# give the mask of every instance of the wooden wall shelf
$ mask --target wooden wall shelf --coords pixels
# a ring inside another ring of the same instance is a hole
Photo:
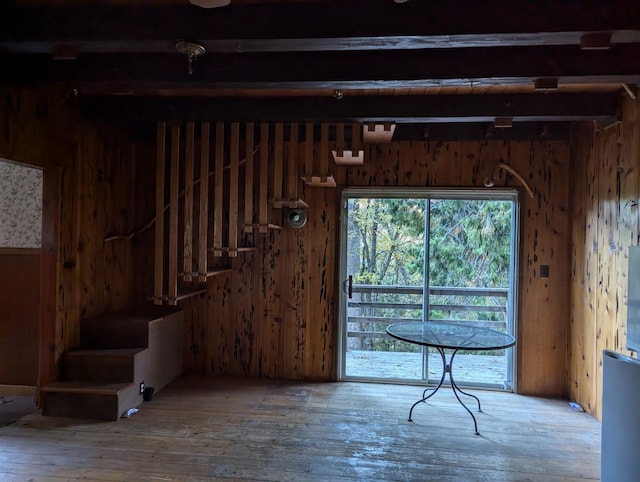
[[[275,199],[273,202],[274,208],[299,208],[308,209],[309,205],[304,200],[300,199]]]
[[[245,247],[231,248],[230,247],[210,248],[209,251],[219,252],[224,253],[228,253],[237,252],[235,253],[254,251],[258,249],[257,247],[249,246]]]
[[[361,149],[356,151],[348,150],[343,150],[341,153],[335,150],[331,150],[335,164],[339,166],[356,166],[364,164],[364,150]]]
[[[218,270],[210,270],[203,274],[196,272],[179,273],[180,278],[186,276],[184,275],[191,276],[195,281],[196,277],[198,281],[204,281],[208,278],[233,271],[230,269],[220,269]]]
[[[176,305],[180,301],[197,295],[202,294],[207,292],[207,288],[200,288],[196,290],[188,291],[178,292],[177,296],[173,297],[167,295],[163,295],[160,297],[152,297],[147,299],[154,301],[155,304],[161,304],[167,301],[169,305]]]
[[[323,176],[315,175],[310,176],[302,177],[303,180],[307,186],[312,187],[335,188],[337,185],[333,175]]]
[[[284,230],[283,226],[278,225],[274,224],[245,224],[244,227],[247,228],[254,228],[252,229],[258,228],[259,232],[262,233],[266,233],[270,230]]]

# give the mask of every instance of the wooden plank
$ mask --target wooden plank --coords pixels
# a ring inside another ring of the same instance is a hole
[[[287,241],[284,256],[281,260],[284,264],[284,277],[287,281],[285,296],[283,307],[283,324],[280,350],[281,356],[282,376],[287,379],[304,379],[306,375],[305,359],[306,339],[309,335],[307,328],[309,324],[310,318],[307,314],[310,292],[306,290],[306,284],[308,280],[308,276],[305,271],[308,261],[309,229],[304,228],[285,231],[287,235]]]
[[[209,146],[210,124],[204,121],[201,125],[200,160],[200,180],[199,187],[200,191],[199,214],[198,237],[198,248],[199,252],[198,257],[198,281],[206,281],[208,257],[207,241],[208,233],[209,203]]]
[[[293,122],[290,126],[290,134],[288,147],[287,168],[287,199],[289,203],[288,207],[293,208],[298,206],[294,204],[298,201],[298,189],[297,189],[299,180],[298,175],[298,124]]]
[[[269,155],[269,125],[266,123],[260,123],[260,165],[259,188],[259,232],[265,235],[268,231],[268,165]]]
[[[218,257],[223,255],[221,250],[223,243],[223,214],[224,174],[223,170],[224,166],[224,123],[216,122],[215,166],[214,211],[213,215],[214,221],[214,233],[213,254]]]
[[[154,288],[154,304],[162,304],[162,298],[164,294],[164,212],[165,180],[165,142],[166,123],[162,122],[157,122],[156,145],[156,197],[155,210],[156,214],[155,231],[155,241]]]
[[[599,93],[580,92],[547,94],[517,93],[501,95],[477,95],[471,104],[466,95],[416,95],[396,96],[392,95],[352,96],[343,99],[338,103],[328,102],[324,96],[312,97],[218,97],[194,98],[187,96],[173,98],[171,104],[159,103],[151,97],[114,98],[108,97],[83,100],[83,108],[97,116],[114,121],[145,121],[176,116],[197,120],[209,120],[212,112],[217,112],[229,121],[295,122],[301,119],[331,119],[342,122],[373,122],[393,117],[397,122],[418,124],[452,122],[481,123],[485,125],[494,121],[496,112],[504,112],[505,106],[509,105],[508,111],[516,126],[523,122],[571,122],[583,120],[609,122],[614,119],[619,119],[619,95],[608,92]]]
[[[184,280],[188,282],[192,280],[191,272],[193,271],[193,221],[194,187],[194,157],[195,139],[194,122],[187,122],[185,136],[185,157],[184,180],[185,189],[184,192],[184,228],[183,251]]]
[[[620,147],[619,140],[620,136],[619,127],[601,131],[598,136],[598,143],[599,151],[597,172],[598,180],[596,196],[598,200],[597,220],[598,224],[597,242],[598,246],[598,288],[597,292],[596,343],[595,359],[596,365],[596,417],[601,419],[602,406],[603,350],[608,349],[615,349],[615,335],[618,322],[618,262],[619,196],[620,181],[618,167],[618,160],[620,156]]]
[[[338,374],[332,346],[338,324],[336,305],[336,287],[334,266],[337,258],[337,245],[333,241],[337,224],[336,213],[336,198],[330,190],[313,189],[308,191],[309,201],[315,208],[309,211],[307,249],[307,270],[308,276],[305,282],[307,288],[304,308],[307,319],[304,354],[305,375],[313,379],[330,379]]]
[[[274,159],[273,182],[273,193],[274,199],[273,204],[274,208],[283,208],[283,177],[284,172],[283,159],[284,154],[283,125],[282,123],[275,123],[274,146]]]
[[[336,138],[335,145],[336,157],[341,157],[344,155],[345,129],[344,123],[336,123]]]
[[[589,136],[589,126],[582,125],[574,127],[572,139],[577,142],[571,146],[571,168],[575,174],[570,177],[571,207],[572,230],[571,235],[571,253],[572,265],[570,281],[571,285],[568,366],[568,375],[569,397],[586,407],[581,393],[584,380],[582,373],[583,350],[585,319],[588,303],[588,294],[584,287],[584,283],[588,269],[586,262],[586,231],[588,211],[586,207],[587,191],[587,167],[588,148],[586,140]]]
[[[178,212],[179,190],[180,154],[180,125],[173,125],[171,128],[171,153],[170,186],[169,221],[169,245],[168,252],[169,258],[167,279],[168,287],[168,296],[169,304],[173,305],[177,304],[178,288]]]
[[[43,178],[42,230],[40,264],[40,292],[38,328],[38,367],[37,390],[57,379],[57,351],[56,346],[59,342],[56,333],[58,329],[58,319],[56,315],[58,308],[59,287],[58,283],[60,260],[59,254],[60,242],[58,235],[61,225],[61,199],[63,198],[60,168],[49,168],[44,171]]]
[[[362,148],[361,137],[362,132],[362,128],[361,124],[357,123],[353,123],[351,126],[351,149],[353,153],[357,152]]]
[[[319,174],[321,179],[321,183],[326,183],[329,173],[328,165],[329,153],[329,123],[321,123],[321,130],[319,170]]]
[[[227,273],[215,277],[209,281],[209,293],[207,297],[207,311],[209,315],[205,317],[207,325],[208,336],[205,341],[207,357],[205,374],[216,376],[230,376],[230,367],[233,361],[233,351],[235,344],[233,328],[234,318],[231,312],[231,299],[229,295],[231,287],[231,274]]]
[[[305,149],[304,172],[305,180],[310,178],[314,174],[314,134],[313,132],[314,128],[313,123],[309,122],[305,124]]]
[[[228,255],[231,257],[236,257],[238,253],[238,234],[239,194],[238,188],[239,180],[239,123],[232,123],[230,135],[230,174],[229,199],[228,244],[229,250]]]
[[[255,196],[254,189],[254,123],[251,122],[246,124],[245,129],[245,190],[244,213],[244,232],[248,233],[253,232],[252,223],[253,225],[254,200]]]
[[[412,49],[438,49],[458,47],[486,47],[488,38],[494,36],[501,46],[579,44],[582,32],[598,31],[632,30],[637,27],[633,17],[636,5],[632,0],[621,0],[604,11],[595,4],[560,3],[554,10],[553,24],[544,20],[551,2],[535,4],[525,10],[509,3],[494,5],[490,3],[469,4],[462,0],[451,1],[444,5],[407,5],[400,9],[386,3],[374,4],[366,0],[352,0],[340,9],[340,22],[328,22],[336,15],[335,6],[320,2],[268,3],[259,7],[242,2],[225,12],[224,19],[214,18],[213,22],[202,22],[203,12],[172,2],[120,2],[100,8],[82,8],[83,5],[60,0],[13,2],[24,7],[10,11],[16,25],[21,27],[9,38],[18,44],[36,38],[43,42],[31,47],[43,49],[49,53],[59,38],[73,38],[90,51],[102,45],[100,39],[113,39],[109,44],[116,51],[137,51],[143,46],[156,52],[158,39],[182,39],[187,31],[191,38],[207,40],[207,49],[213,52],[238,53],[238,40],[242,40],[242,52],[301,51],[355,51],[376,49],[396,51],[401,46]],[[292,18],[312,19],[313,24],[292,22]],[[174,53],[173,45],[164,45],[162,51]],[[431,26],[426,32],[423,18],[428,18]],[[140,25],[139,18],[145,18],[146,22]],[[265,25],[264,18],[273,19]],[[451,11],[458,13],[451,19]],[[443,45],[442,38],[450,40]],[[130,45],[139,41],[140,46]],[[55,8],[64,5],[65,9]]]
[[[598,410],[597,397],[597,368],[596,361],[597,357],[596,348],[598,298],[596,294],[598,290],[598,267],[597,260],[599,247],[597,243],[598,223],[597,216],[599,200],[597,198],[599,152],[594,148],[586,150],[586,164],[585,168],[586,180],[586,195],[584,201],[586,214],[585,237],[585,254],[584,258],[585,268],[584,278],[580,281],[587,295],[584,316],[582,323],[582,348],[580,369],[579,402],[587,412],[596,415]],[[593,124],[588,130],[587,135],[594,140]]]

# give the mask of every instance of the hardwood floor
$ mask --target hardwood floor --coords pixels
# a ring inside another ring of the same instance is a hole
[[[269,480],[273,481],[306,480],[333,481],[362,480],[542,481],[599,480],[600,424],[590,416],[572,410],[566,401],[539,399],[492,391],[473,391],[482,401],[483,413],[477,414],[480,436],[474,435],[472,421],[448,388],[414,410],[412,423],[407,421],[408,409],[422,392],[422,387],[356,383],[301,383],[243,379],[181,378],[142,405],[138,414],[118,422],[91,422],[45,417],[36,412],[0,430],[0,480]]]

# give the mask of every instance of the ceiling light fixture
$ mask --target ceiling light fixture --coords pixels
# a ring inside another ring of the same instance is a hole
[[[176,44],[176,50],[181,53],[186,55],[188,58],[188,74],[192,76],[193,70],[192,64],[194,60],[198,57],[202,55],[206,52],[205,46],[197,42],[193,42],[184,40],[179,40]]]
[[[203,8],[217,8],[226,6],[230,4],[232,0],[189,0],[190,3],[196,6]]]

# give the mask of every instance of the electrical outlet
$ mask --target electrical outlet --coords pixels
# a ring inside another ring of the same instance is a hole
[[[545,278],[549,277],[549,265],[540,265],[540,276],[541,278]]]
[[[140,395],[144,395],[144,391],[145,387],[144,381],[142,382],[140,382],[139,389],[139,393]]]

